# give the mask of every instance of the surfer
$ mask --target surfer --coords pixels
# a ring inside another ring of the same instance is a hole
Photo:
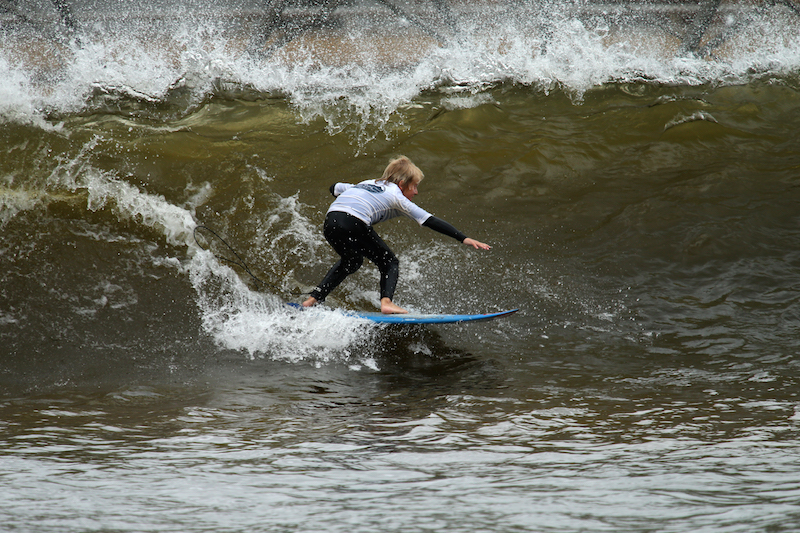
[[[409,217],[424,226],[448,236],[476,249],[489,250],[491,246],[470,238],[445,221],[436,217],[419,207],[411,201],[418,193],[418,186],[423,177],[423,172],[404,155],[391,161],[380,179],[366,180],[356,185],[340,182],[331,186],[330,191],[336,198],[328,210],[323,228],[324,237],[340,257],[318,286],[310,292],[310,297],[301,305],[309,307],[321,302],[349,275],[357,271],[362,266],[364,257],[375,263],[380,273],[380,285],[381,311],[387,314],[408,312],[392,302],[399,275],[399,260],[371,226],[380,222],[402,215]]]

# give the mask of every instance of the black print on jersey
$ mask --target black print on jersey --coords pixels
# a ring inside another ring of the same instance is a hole
[[[354,186],[354,187],[366,190],[367,191],[373,193],[380,193],[385,192],[383,188],[377,185],[371,184],[358,184]]]

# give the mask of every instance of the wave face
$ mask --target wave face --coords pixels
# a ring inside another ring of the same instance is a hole
[[[644,2],[291,1],[147,2],[33,0],[0,3],[0,431],[0,451],[16,500],[0,509],[2,522],[17,530],[222,530],[303,529],[312,521],[328,531],[370,531],[396,523],[398,530],[521,530],[546,524],[557,531],[588,531],[612,525],[619,531],[776,531],[796,529],[798,429],[797,367],[800,170],[800,19],[797,2]],[[472,325],[405,329],[364,324],[335,309],[373,309],[378,302],[377,270],[368,263],[332,294],[326,307],[298,314],[282,304],[302,299],[337,258],[320,233],[332,183],[378,177],[391,157],[405,153],[425,172],[417,204],[494,248],[483,254],[403,219],[376,227],[402,261],[397,303],[421,312],[482,312],[521,307],[507,320]],[[390,502],[376,525],[375,502],[385,494]]]
[[[637,257],[648,268],[669,253],[646,238],[667,230],[678,249],[725,249],[716,230],[701,231],[702,224],[723,227],[739,215],[724,208],[725,195],[708,194],[719,212],[705,221],[693,209],[699,198],[668,192],[672,187],[736,190],[736,180],[744,181],[736,203],[781,205],[782,197],[773,198],[795,169],[792,140],[796,115],[800,41],[794,4],[735,4],[712,2],[691,8],[671,3],[635,3],[624,6],[589,3],[350,3],[168,2],[123,8],[114,2],[39,2],[5,9],[0,66],[7,82],[2,85],[2,223],[5,234],[6,327],[16,353],[45,351],[50,328],[66,336],[64,351],[117,350],[105,334],[108,318],[139,326],[118,331],[134,347],[153,318],[175,308],[172,301],[145,301],[157,284],[180,294],[182,326],[172,328],[193,339],[202,330],[217,347],[268,357],[323,360],[354,356],[356,365],[374,366],[372,336],[362,325],[341,326],[330,319],[312,327],[281,309],[281,302],[311,288],[333,258],[318,229],[329,182],[375,176],[393,153],[409,152],[432,176],[426,207],[509,249],[500,271],[484,258],[458,266],[459,311],[512,306],[552,291],[538,275],[539,250],[510,246],[520,237],[561,241],[559,254],[573,255],[576,238],[587,261],[606,261],[608,247]],[[453,290],[437,280],[463,257],[447,243],[422,244],[404,230],[396,238],[405,258],[410,300],[424,310],[449,310],[439,302]],[[192,232],[203,223],[224,234],[270,285],[260,293],[244,272],[198,249]],[[363,306],[376,301],[372,278],[363,274],[337,304]],[[489,276],[508,289],[494,294],[473,293],[474,279]],[[646,218],[651,201],[672,214]],[[167,332],[151,348],[180,342]],[[748,197],[748,188],[762,189],[766,197]],[[628,306],[599,296],[601,306]],[[328,329],[347,331],[333,342]],[[612,212],[597,204],[607,195]],[[556,324],[569,319],[541,314]],[[747,223],[747,232],[757,232],[760,224]]]
[[[182,306],[199,309],[199,319],[174,330],[194,338],[198,327],[225,349],[288,359],[348,357],[356,340],[372,337],[360,327],[326,323],[315,329],[281,310],[281,302],[311,288],[333,256],[318,231],[328,182],[376,175],[392,153],[409,152],[433,175],[428,209],[508,246],[509,272],[497,273],[489,261],[459,266],[458,282],[473,287],[472,278],[490,275],[509,287],[505,294],[459,294],[460,310],[517,305],[521,274],[540,254],[529,249],[519,255],[510,244],[520,235],[552,241],[552,232],[577,231],[585,238],[582,254],[602,262],[610,245],[651,265],[667,252],[642,238],[665,230],[645,216],[652,201],[675,213],[693,212],[686,220],[665,214],[675,247],[717,249],[720,236],[699,230],[694,198],[665,192],[683,178],[703,192],[744,180],[739,202],[776,205],[772,192],[792,177],[793,161],[793,138],[800,56],[797,10],[793,4],[737,4],[711,2],[690,8],[674,3],[634,3],[624,6],[590,3],[353,3],[167,2],[122,8],[117,2],[39,2],[5,9],[0,65],[5,79],[0,107],[3,124],[1,222],[6,235],[6,309],[3,321],[19,352],[41,352],[49,340],[18,333],[48,329],[32,317],[43,313],[76,351],[85,349],[87,332],[99,327],[96,346],[113,351],[116,344],[105,339],[105,314],[116,315],[146,331],[151,318],[173,308],[172,301],[144,303],[142,282],[156,280],[181,294]],[[424,245],[402,232],[407,277],[427,287],[412,294],[420,308],[440,311],[449,286],[436,281],[447,263],[461,263],[459,252],[439,241]],[[271,285],[255,295],[246,274],[197,248],[192,230],[205,223],[226,235]],[[372,280],[365,275],[345,297],[347,306],[376,300]],[[721,227],[737,216],[720,207],[707,223]],[[528,290],[536,301],[542,282],[533,275]],[[574,254],[572,240],[560,234],[564,254]],[[586,196],[609,198],[609,213]],[[368,364],[372,366],[371,345],[357,350]],[[748,187],[763,189],[766,198],[749,198]],[[327,328],[348,331],[333,343]],[[609,241],[587,244],[606,230]],[[564,220],[555,226],[537,211]],[[749,233],[760,225],[743,223]]]

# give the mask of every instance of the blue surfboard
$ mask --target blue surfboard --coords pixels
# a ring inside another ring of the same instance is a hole
[[[385,314],[377,312],[342,311],[343,314],[357,318],[369,320],[376,323],[397,324],[442,324],[490,320],[511,315],[517,312],[520,309],[512,309],[499,312],[480,314],[418,314],[414,313],[404,314]],[[304,309],[301,304],[293,303],[287,303],[288,306],[302,310]]]

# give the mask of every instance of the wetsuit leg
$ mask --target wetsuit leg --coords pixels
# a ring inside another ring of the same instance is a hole
[[[364,255],[374,263],[378,268],[381,275],[380,280],[380,297],[392,299],[395,291],[399,276],[399,261],[391,250],[374,230],[372,227],[369,227],[368,246],[364,251]]]
[[[326,217],[323,229],[324,236],[328,242],[340,256],[340,260],[336,262],[316,288],[309,294],[320,302],[324,300],[330,292],[336,288],[347,276],[357,271],[363,263],[363,256],[358,253],[354,245],[357,241],[357,235],[365,231],[353,222],[361,222],[354,218],[343,213],[331,212]]]
[[[330,212],[326,217],[324,228],[324,236],[341,258],[329,271],[318,287],[311,292],[311,296],[321,301],[349,275],[357,271],[363,263],[363,258],[366,257],[376,264],[381,274],[381,297],[393,297],[399,275],[399,262],[394,254],[371,227],[354,217],[343,212]]]

